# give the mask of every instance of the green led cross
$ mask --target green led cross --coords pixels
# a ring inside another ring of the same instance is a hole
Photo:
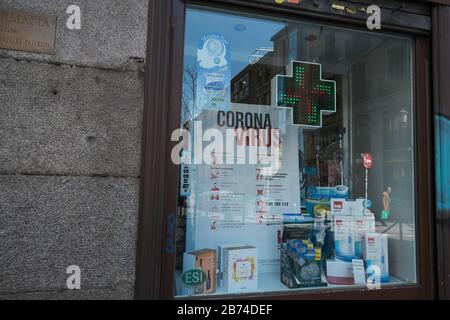
[[[305,127],[318,128],[322,127],[322,114],[324,114],[336,112],[336,81],[324,80],[321,77],[321,64],[293,61],[292,64],[292,76],[277,76],[277,107],[293,108],[293,124]]]

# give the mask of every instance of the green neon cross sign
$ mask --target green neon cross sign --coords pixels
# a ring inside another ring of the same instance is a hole
[[[292,108],[293,112],[293,124],[298,125],[303,127],[318,128],[322,127],[322,115],[336,112],[336,82],[322,79],[321,65],[314,63],[292,61],[292,76],[277,75],[277,107]]]

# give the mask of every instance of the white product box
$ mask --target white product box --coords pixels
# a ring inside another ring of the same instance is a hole
[[[332,284],[336,284],[349,285],[354,284],[353,268],[353,264],[352,262],[337,260],[332,260],[328,259],[326,262],[327,270],[327,274],[326,272],[328,282]]]
[[[228,293],[251,292],[256,292],[258,288],[258,255],[257,248],[252,246],[246,245],[247,246],[228,247],[224,247],[222,254],[221,261],[223,268],[222,289]]]
[[[363,258],[363,244],[364,238],[367,233],[373,233],[376,231],[375,226],[375,218],[373,214],[368,214],[370,215],[358,216],[360,215],[354,216],[355,243],[355,253],[358,258]]]
[[[225,261],[223,262],[224,251],[226,248],[241,247],[245,247],[249,245],[241,243],[236,243],[234,244],[220,244],[218,245],[217,256],[218,282],[219,287],[223,287],[222,281],[223,279],[223,275],[225,268],[227,262]]]
[[[365,237],[364,246],[364,258],[367,264],[367,273],[369,277],[373,274],[377,274],[379,270],[380,278],[380,282],[389,282],[389,270],[388,247],[388,238],[387,234],[373,233],[366,233]]]
[[[346,209],[346,200],[344,199],[338,199],[332,198],[331,201],[331,214],[334,215],[340,215],[347,214]]]
[[[353,274],[354,284],[366,284],[366,276],[364,263],[363,259],[353,259],[352,262],[353,270]]]
[[[336,257],[341,260],[350,261],[355,258],[355,238],[354,217],[346,215],[334,215],[333,220],[334,218],[334,235],[335,249]]]
[[[364,207],[364,201],[365,203],[366,199],[360,199],[352,200],[338,199],[335,198],[331,199],[331,213],[334,215],[365,215],[366,211],[368,211],[369,210]]]

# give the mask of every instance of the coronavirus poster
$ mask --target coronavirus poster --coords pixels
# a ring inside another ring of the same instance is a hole
[[[292,125],[292,110],[263,106],[236,104],[231,104],[229,111],[217,110],[204,110],[195,120],[191,127],[202,126],[196,132],[196,140],[200,136],[204,138],[200,145],[204,158],[195,160],[199,163],[191,166],[189,205],[187,213],[187,238],[186,251],[208,248],[215,249],[220,245],[240,243],[255,246],[258,250],[260,272],[276,272],[279,267],[279,246],[283,213],[300,213],[298,153],[298,127]],[[214,139],[223,139],[222,143],[215,143],[215,148],[211,148],[211,133],[215,135]]]

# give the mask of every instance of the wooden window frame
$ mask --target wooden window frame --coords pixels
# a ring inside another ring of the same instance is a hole
[[[433,54],[433,86],[434,116],[450,118],[450,62],[448,58],[450,54],[450,7],[441,5],[433,8],[432,13],[433,19],[432,32]],[[439,298],[450,300],[450,253],[449,249],[450,241],[450,212],[438,207],[436,209],[436,217],[437,275],[438,286],[437,284]],[[444,191],[444,188],[450,188],[444,185],[445,182],[438,177],[436,183],[441,184],[440,189],[448,194],[449,191]],[[441,166],[445,165],[441,159],[435,159],[437,164]],[[437,130],[435,134],[444,138],[443,133]]]
[[[180,125],[180,104],[182,92],[182,81],[184,38],[184,29],[186,2],[182,0],[155,0],[150,3],[147,52],[147,65],[145,81],[145,94],[141,199],[138,226],[135,293],[135,299],[173,299],[174,285],[176,218],[178,199],[178,167],[172,163],[170,155],[174,142],[170,142],[170,133]],[[434,181],[433,116],[431,104],[431,38],[425,31],[411,30],[409,34],[415,36],[415,68],[414,79],[416,120],[415,127],[415,173],[416,203],[416,228],[417,284],[392,285],[378,290],[363,290],[350,287],[336,289],[291,291],[272,293],[256,293],[243,296],[229,295],[211,296],[211,299],[241,298],[274,299],[431,299],[436,296],[435,276],[434,215],[434,202],[433,191]],[[256,4],[249,1],[245,4],[235,0],[212,0],[195,2],[214,4],[240,10],[249,9],[267,14],[284,14],[303,19],[313,18],[319,22],[328,16],[322,17],[298,10],[294,11],[282,6],[268,10],[267,5]],[[362,28],[362,22],[343,20],[338,25]]]

